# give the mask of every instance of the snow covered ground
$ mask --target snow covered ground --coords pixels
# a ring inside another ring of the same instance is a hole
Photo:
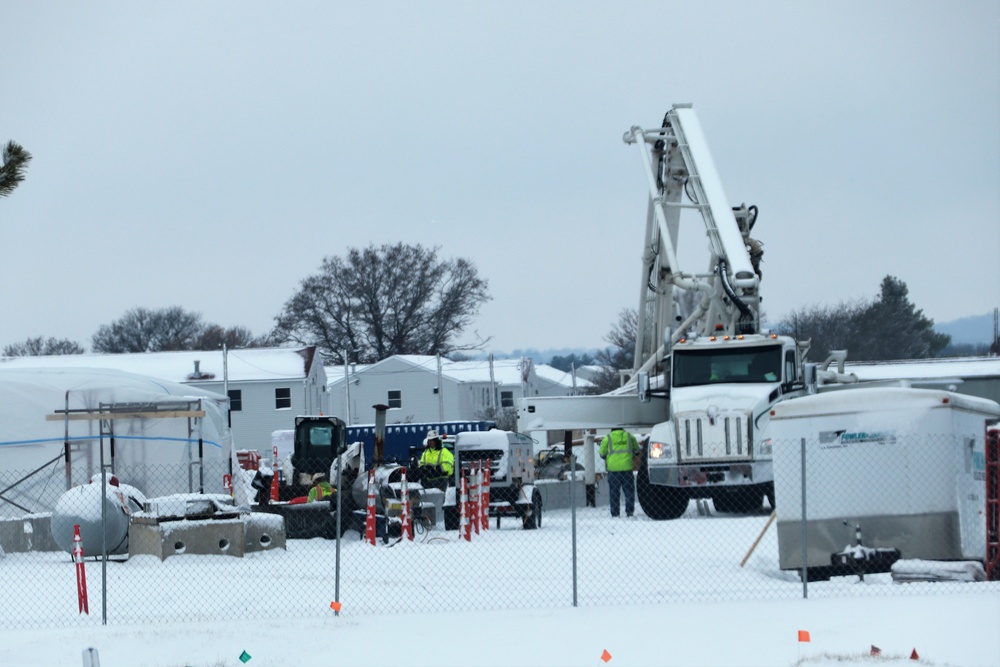
[[[895,584],[887,574],[810,583],[806,600],[797,575],[777,570],[777,545],[773,526],[743,568],[740,563],[768,517],[698,516],[693,503],[686,517],[672,523],[608,518],[606,508],[577,510],[578,606],[572,607],[572,532],[569,509],[546,513],[541,531],[521,531],[508,521],[464,544],[453,532],[431,531],[415,542],[370,547],[349,531],[342,545],[341,615],[333,613],[335,543],[323,540],[290,541],[287,551],[258,552],[241,559],[223,556],[134,557],[108,566],[109,625],[101,626],[101,565],[87,562],[91,617],[78,616],[72,563],[65,554],[9,554],[0,561],[7,583],[0,601],[0,627],[13,628],[0,631],[0,666],[82,665],[84,649],[96,648],[102,667],[208,667],[332,665],[562,665],[603,667],[654,665],[1000,665],[1000,583]],[[810,642],[799,641],[799,631],[808,631]]]

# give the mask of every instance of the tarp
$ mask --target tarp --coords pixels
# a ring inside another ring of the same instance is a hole
[[[228,399],[222,395],[185,385],[111,369],[53,368],[49,369],[0,369],[0,516],[18,516],[24,513],[50,511],[58,497],[72,486],[86,482],[100,469],[102,441],[105,465],[114,465],[116,475],[149,496],[200,490],[201,485],[214,492],[222,491],[222,473],[227,471],[233,445],[227,421]],[[70,416],[111,410],[131,403],[135,408],[204,410],[204,418],[130,418],[105,421],[103,429],[100,420],[63,420],[63,411],[69,410]]]

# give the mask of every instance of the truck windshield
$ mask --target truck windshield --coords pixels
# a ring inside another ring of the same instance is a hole
[[[674,349],[672,357],[673,387],[679,387],[727,383],[770,383],[779,381],[781,376],[782,349],[779,344],[764,347],[688,350]]]

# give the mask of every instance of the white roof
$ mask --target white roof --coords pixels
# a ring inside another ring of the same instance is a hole
[[[254,348],[228,350],[225,370],[222,350],[135,353],[5,357],[0,358],[0,369],[89,368],[107,368],[182,383],[197,381],[223,381],[226,371],[230,382],[292,380],[305,378],[309,354],[306,348]],[[195,361],[199,361],[200,378],[194,377]]]
[[[899,411],[915,414],[919,410],[958,408],[994,417],[1000,417],[1000,405],[991,400],[947,391],[896,387],[867,387],[855,386],[833,391],[779,402],[772,409],[774,419],[810,417],[818,415]]]
[[[903,361],[877,362],[858,362],[845,364],[845,372],[855,374],[862,380],[921,379],[1000,377],[1000,357],[978,357],[974,358],[945,358]]]
[[[539,365],[535,367],[536,375],[548,381],[561,386],[569,387],[573,387],[573,378],[571,373],[563,371],[548,365]],[[576,380],[576,385],[578,389],[593,387],[593,383],[581,375],[578,368]]]
[[[442,357],[441,362],[443,376],[459,383],[487,383],[491,381],[490,360],[453,361]],[[521,383],[521,359],[493,359],[493,380],[499,385],[512,385]],[[428,355],[396,355],[390,358],[412,365],[415,369],[437,374],[437,357]],[[546,365],[533,365],[535,374],[544,380],[567,387],[572,387],[572,378],[569,374]],[[326,368],[329,385],[343,382],[343,366]],[[351,372],[360,374],[375,367],[387,360],[371,365],[357,365]],[[578,377],[577,387],[589,386],[588,382]]]

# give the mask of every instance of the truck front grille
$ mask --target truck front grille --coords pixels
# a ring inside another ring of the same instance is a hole
[[[720,413],[713,422],[705,413],[692,413],[682,414],[675,417],[677,438],[683,458],[690,460],[703,459],[746,459],[753,456],[752,418],[750,412],[736,412]]]

